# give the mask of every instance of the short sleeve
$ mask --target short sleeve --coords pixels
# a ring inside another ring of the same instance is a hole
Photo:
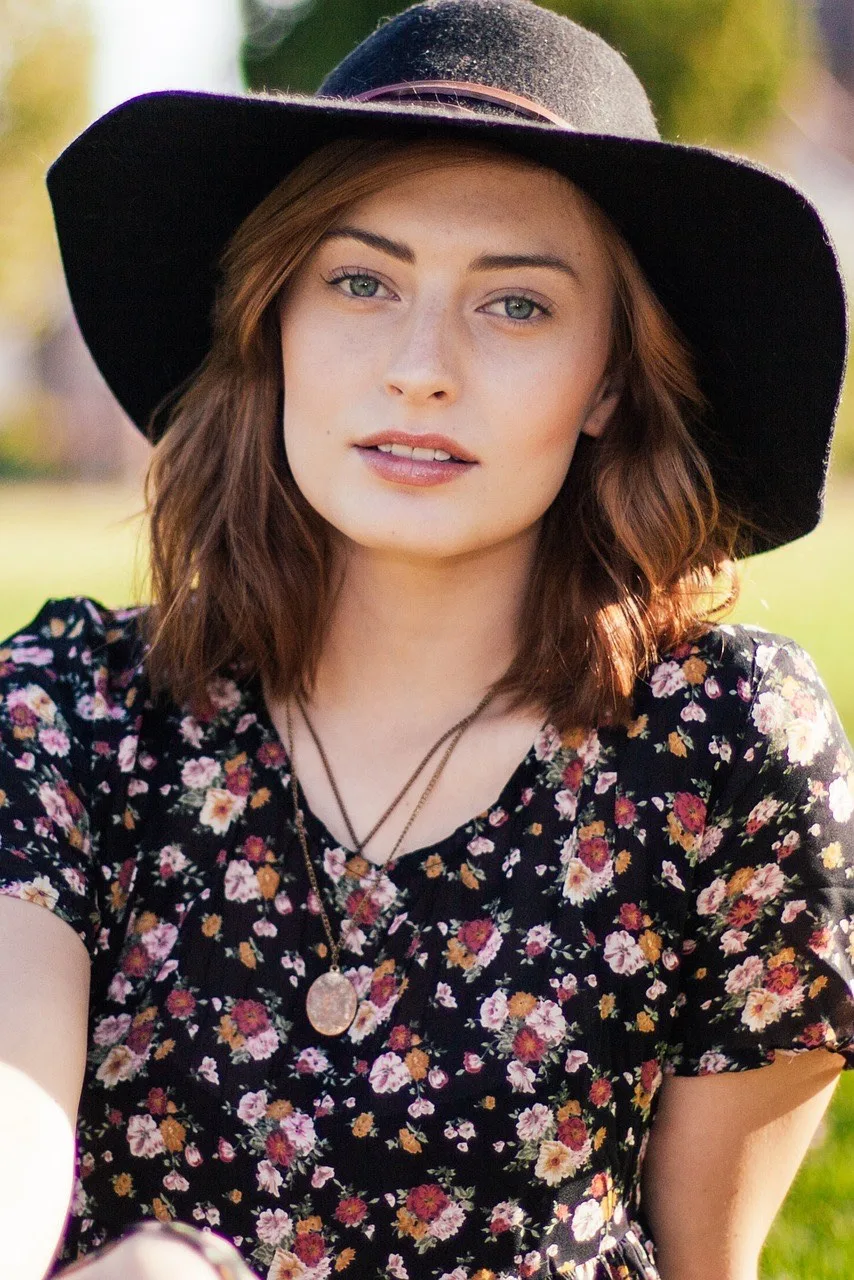
[[[854,1066],[854,753],[827,691],[809,655],[793,641],[744,628],[754,639],[753,671],[736,682],[745,717],[726,783],[711,809],[697,857],[683,941],[682,972],[670,1069],[676,1074],[690,1075],[755,1068],[774,1060],[776,1050],[800,1052],[821,1046],[844,1055],[846,1067]]]
[[[61,600],[48,600],[28,626],[0,643],[0,893],[32,902],[52,910],[74,928],[92,953],[100,924],[99,896],[98,835],[93,816],[100,774],[95,762],[120,758],[127,731],[127,710],[112,698],[109,663],[112,643],[122,631],[113,625],[120,615],[83,596]]]

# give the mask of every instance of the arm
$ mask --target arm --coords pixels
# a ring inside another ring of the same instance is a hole
[[[820,1049],[801,1054],[779,1054],[773,1065],[754,1070],[693,1077],[668,1077],[664,1082],[643,1168],[642,1199],[655,1242],[662,1280],[756,1280],[759,1255],[766,1236],[832,1096],[843,1061],[839,1055]]]
[[[0,897],[0,1238],[3,1242],[2,1274],[13,1280],[42,1280],[60,1238],[73,1187],[75,1121],[85,1062],[90,957],[74,929],[46,909],[8,897]]]

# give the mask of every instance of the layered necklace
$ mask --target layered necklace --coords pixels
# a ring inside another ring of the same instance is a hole
[[[356,1014],[359,999],[354,985],[340,969],[339,958],[346,922],[342,924],[338,940],[334,938],[308,847],[303,815],[299,805],[290,702],[287,698],[286,711],[290,776],[296,824],[310,882],[318,903],[331,959],[329,970],[316,978],[310,985],[306,1000],[306,1012],[312,1026],[321,1034],[328,1036],[340,1035],[347,1030]],[[354,929],[365,908],[385,866],[394,866],[393,860],[412,824],[434,788],[451,754],[465,731],[494,697],[490,690],[481,700],[475,709],[445,732],[428,752],[404,786],[366,837],[360,841],[354,831],[324,750],[298,696],[296,701],[317,748],[355,851],[361,856],[364,848],[394,810],[433,755],[444,743],[448,743],[440,761],[384,864],[379,866],[348,924],[349,929]]]

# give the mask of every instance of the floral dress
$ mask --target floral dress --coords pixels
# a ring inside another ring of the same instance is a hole
[[[547,724],[491,806],[442,840],[378,868],[339,845],[310,810],[304,816],[321,888],[334,921],[346,920],[371,893],[342,950],[342,966],[359,993],[356,1019],[341,1037],[320,1036],[305,1017],[306,988],[329,964],[324,931],[295,830],[287,755],[266,709],[258,680],[225,670],[208,685],[208,705],[193,709],[150,697],[136,608],[113,611],[82,597],[48,601],[30,625],[0,646],[0,891],[53,910],[85,940],[93,967],[88,1062],[78,1121],[78,1177],[59,1262],[77,1258],[142,1218],[182,1219],[230,1237],[256,1272],[269,1280],[322,1280],[338,1271],[366,1280],[530,1280],[560,1275],[582,1280],[654,1280],[658,1275],[638,1185],[662,1076],[749,1070],[772,1060],[776,1049],[833,1048],[854,1066],[854,755],[812,661],[794,641],[751,627],[725,625],[671,651],[637,687],[632,724],[560,736]]]

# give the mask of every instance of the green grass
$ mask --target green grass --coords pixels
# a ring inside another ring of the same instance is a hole
[[[122,522],[142,505],[139,490],[127,487],[0,484],[0,636],[7,636],[30,621],[49,596],[90,595],[108,605],[133,604],[134,556],[139,570],[144,570],[143,545],[136,552],[140,521]],[[818,530],[793,545],[748,561],[742,568],[743,594],[732,619],[792,636],[813,655],[851,738],[854,734],[854,663],[850,647],[854,629],[854,482],[847,480],[831,487],[826,516]],[[763,1256],[762,1280],[838,1280],[854,1276],[854,1081],[853,1072],[840,1083],[822,1132],[805,1160],[771,1234]]]

